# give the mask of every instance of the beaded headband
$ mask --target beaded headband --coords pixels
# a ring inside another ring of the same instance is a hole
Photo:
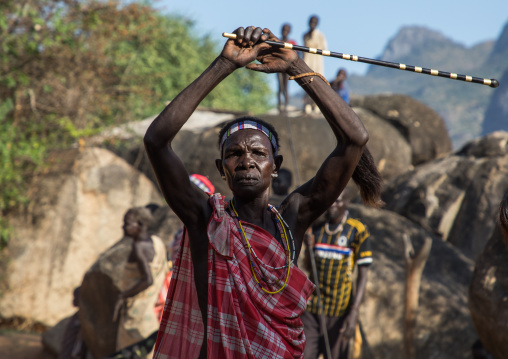
[[[202,175],[197,174],[193,174],[189,176],[190,181],[203,191],[210,194],[214,194],[215,188],[208,178]]]
[[[258,130],[265,134],[269,139],[274,149],[274,154],[276,155],[278,151],[277,143],[276,138],[268,128],[259,123],[255,121],[249,120],[241,121],[232,125],[223,135],[220,144],[220,152],[222,153],[223,146],[227,138],[239,130],[252,129]]]

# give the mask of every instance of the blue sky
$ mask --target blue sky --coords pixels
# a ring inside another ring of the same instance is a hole
[[[395,36],[401,27],[414,25],[423,26],[439,32],[454,41],[469,47],[483,41],[497,39],[508,20],[508,0],[464,0],[460,1],[442,0],[426,0],[419,2],[356,0],[347,2],[310,0],[239,2],[220,0],[190,0],[186,1],[164,0],[154,0],[155,7],[166,13],[179,14],[196,21],[196,29],[201,34],[209,33],[216,41],[223,43],[222,32],[231,32],[238,27],[251,25],[270,28],[276,35],[280,35],[281,24],[287,22],[292,25],[291,37],[299,44],[303,44],[302,35],[308,28],[309,15],[315,14],[321,19],[318,28],[327,36],[328,50],[371,58],[379,57],[388,41]],[[364,75],[369,65],[325,57],[325,77],[333,78],[339,67],[345,67],[350,74]],[[430,68],[433,64],[411,64]],[[453,69],[440,69],[446,71],[453,71]]]

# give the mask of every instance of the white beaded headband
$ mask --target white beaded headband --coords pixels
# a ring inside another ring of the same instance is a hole
[[[276,155],[278,151],[277,142],[275,137],[269,129],[261,124],[255,121],[249,120],[244,120],[246,121],[241,121],[232,125],[223,135],[220,144],[220,152],[222,153],[223,146],[227,138],[231,136],[234,133],[240,130],[251,129],[259,130],[266,135],[269,139],[274,149],[274,154]]]

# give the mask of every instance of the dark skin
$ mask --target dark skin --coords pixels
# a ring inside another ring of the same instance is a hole
[[[317,27],[319,20],[316,16],[312,16],[309,20],[309,29],[308,34],[312,33]]]
[[[331,83],[332,88],[333,88],[336,90],[340,88],[345,80],[346,80],[347,75],[345,70],[344,69],[340,69],[336,77]]]
[[[150,268],[150,263],[153,259],[155,255],[155,251],[153,246],[153,242],[148,233],[146,226],[136,220],[134,215],[128,213],[125,215],[123,228],[124,232],[124,237],[129,237],[133,239],[132,249],[128,258],[128,262],[137,263],[141,276],[141,278],[135,285],[128,289],[119,293],[115,306],[113,318],[113,321],[117,321],[120,310],[124,304],[126,298],[132,297],[145,290],[153,284],[153,277]]]
[[[84,344],[83,339],[80,331],[75,339],[75,340],[72,351],[70,354],[70,358],[73,359],[81,358],[83,354],[82,355]],[[73,298],[72,305],[75,307],[79,308],[79,297],[80,287],[78,287],[74,290],[73,294]],[[80,324],[79,317],[74,317],[73,315],[72,320],[72,325],[79,326]],[[66,355],[66,353],[62,354],[62,353],[59,355]]]
[[[278,176],[272,180],[272,189],[274,194],[277,195],[282,195],[287,196],[289,193],[289,189],[291,185],[292,180],[290,174],[285,169],[279,171]]]
[[[365,293],[368,275],[369,266],[362,266],[357,266],[358,270],[356,289],[356,294],[353,299],[350,309],[345,318],[344,323],[340,331],[340,341],[347,343],[354,335],[358,322],[359,308],[362,302]],[[330,207],[327,211],[325,216],[328,223],[334,228],[343,220],[351,199],[351,193],[347,187]],[[311,228],[305,233],[305,241],[308,248],[313,248],[315,239]],[[305,263],[305,264],[310,270],[310,263]]]
[[[278,106],[280,114],[287,114],[287,106],[289,102],[288,86],[289,76],[285,73],[279,73],[278,76],[279,89],[278,94]],[[282,28],[282,41],[286,42],[290,39],[288,38],[291,28],[289,24],[284,24]]]
[[[262,41],[267,40],[279,41],[270,30],[252,27],[241,27],[233,32],[238,35],[236,40],[228,40],[219,56],[200,76],[177,96],[151,124],[144,138],[145,146],[165,199],[187,228],[194,269],[194,277],[206,333],[207,301],[207,262],[208,240],[206,229],[212,213],[212,208],[206,195],[189,181],[188,174],[181,160],[172,149],[173,139],[206,95],[212,91],[218,84],[237,69],[244,67],[250,70],[268,73],[285,73],[291,76],[313,71],[290,49],[274,49]],[[337,139],[337,146],[323,164],[315,177],[291,193],[281,205],[280,212],[293,233],[297,258],[300,251],[305,231],[310,224],[332,204],[333,198],[337,198],[349,180],[361,155],[368,138],[367,132],[358,117],[325,82],[317,77],[312,81],[307,77],[296,80],[316,102],[322,111]],[[257,130],[243,130],[235,133],[227,139],[222,152],[216,162],[219,172],[224,175],[233,194],[233,202],[241,220],[262,227],[275,237],[278,231],[267,209],[270,192],[271,174],[277,172],[282,162],[282,156],[274,154],[269,139]],[[200,356],[206,358],[206,338]],[[255,59],[260,63],[252,63]]]
[[[307,35],[310,35],[317,27],[319,20],[316,16],[312,16],[309,20],[309,29],[307,33]],[[305,96],[304,101],[304,103],[309,104],[311,104],[313,108],[314,106],[314,104],[309,96]]]

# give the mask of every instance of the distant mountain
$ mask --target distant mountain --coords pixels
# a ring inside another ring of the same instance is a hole
[[[450,40],[440,33],[429,29],[425,27],[413,26],[415,27],[402,27],[396,37],[392,38],[387,45],[381,58],[382,60],[391,61],[397,61],[397,60],[410,55],[422,48],[437,44],[442,44],[445,46],[450,46]]]
[[[508,131],[508,72],[507,67],[508,59],[508,23],[507,23],[496,43],[489,57],[488,64],[493,68],[503,71],[504,69],[504,73],[500,80],[500,86],[490,98],[490,102],[485,113],[485,118],[482,125],[482,135],[485,135],[494,131],[501,130]]]
[[[466,142],[481,135],[485,113],[492,95],[500,89],[493,89],[486,86],[430,76],[376,66],[370,66],[365,76],[350,76],[349,81],[353,93],[361,94],[394,93],[406,94],[424,103],[435,110],[444,118],[455,149]],[[457,43],[438,32],[425,27],[415,26],[403,27],[388,43],[379,59],[383,60],[479,77],[499,79],[505,70],[508,70],[508,23],[498,41],[486,41],[470,47]]]
[[[457,64],[456,60],[460,59],[459,67],[464,70],[473,68],[475,63],[484,61],[488,55],[479,51],[474,55],[480,55],[479,59],[472,59],[466,56],[470,50],[460,44],[454,42],[438,32],[425,27],[414,26],[410,27],[402,27],[394,38],[390,39],[381,57],[381,60],[393,62],[398,62],[425,67],[445,69],[450,69],[455,68]],[[381,67],[377,66],[371,66],[368,71],[368,74],[375,74],[380,72]]]
[[[489,57],[489,63],[495,66],[499,66],[503,64],[506,65],[507,61],[506,57],[508,56],[508,22],[504,28],[493,49]]]
[[[508,69],[499,81],[502,85],[495,92],[491,97],[488,107],[485,113],[485,118],[482,125],[482,130],[481,134],[485,135],[495,131],[501,130],[508,131]]]

